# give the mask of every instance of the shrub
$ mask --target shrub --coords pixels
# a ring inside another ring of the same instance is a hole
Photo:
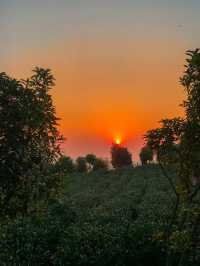
[[[75,164],[74,164],[72,159],[69,157],[62,155],[56,162],[54,166],[55,171],[62,174],[69,173],[73,173],[71,172],[75,171]]]
[[[97,158],[94,163],[93,166],[93,171],[100,170],[101,169],[108,170],[109,168],[108,162],[105,160],[101,158]]]
[[[86,159],[83,157],[78,157],[76,160],[76,169],[77,171],[82,173],[87,172],[88,169]]]
[[[100,219],[96,220],[89,218],[86,220],[81,220],[81,213],[77,213],[77,209],[58,204],[52,208],[47,217],[39,220],[33,219],[20,219],[5,226],[2,226],[0,232],[0,257],[2,265],[56,265],[76,265],[101,266],[120,265],[151,266],[162,265],[162,253],[160,247],[154,244],[151,238],[152,232],[152,228],[146,225],[134,224],[129,218],[124,216],[122,221],[117,217],[106,223]]]
[[[153,159],[153,150],[148,146],[146,146],[142,148],[140,154],[139,154],[142,165],[147,164],[147,163],[152,161]]]

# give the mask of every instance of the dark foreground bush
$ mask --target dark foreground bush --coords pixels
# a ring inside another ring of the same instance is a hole
[[[74,206],[70,202],[70,206],[58,204],[49,211],[47,217],[39,220],[21,219],[1,227],[0,248],[0,257],[1,265],[58,265],[98,265],[112,265],[159,266],[163,265],[163,254],[160,248],[151,240],[152,230],[151,226],[137,224],[134,220],[136,216],[133,219],[127,216],[119,217],[115,216],[111,217],[102,216],[97,219],[93,213],[88,214],[86,219],[84,215]]]

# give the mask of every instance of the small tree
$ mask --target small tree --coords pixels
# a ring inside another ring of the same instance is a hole
[[[122,147],[122,146],[117,144],[113,144],[111,148],[111,162],[113,167],[115,168],[119,168],[124,166],[128,166],[132,165],[132,156],[131,154],[126,147]]]
[[[75,166],[73,161],[70,157],[62,155],[56,162],[54,166],[55,171],[62,174],[72,173],[75,169]]]
[[[94,164],[97,158],[94,154],[87,154],[85,157],[85,158],[87,162],[88,163],[92,165]]]
[[[93,154],[87,154],[85,157],[85,159],[88,164],[88,170],[91,171],[93,170],[95,162],[97,159],[97,157]]]
[[[148,146],[146,146],[142,148],[140,154],[139,154],[142,165],[148,164],[147,163],[152,161],[153,159],[153,150]]]
[[[87,172],[88,169],[86,159],[83,157],[78,157],[76,160],[76,170],[79,172],[83,173]]]
[[[95,171],[101,169],[106,169],[110,168],[108,166],[108,162],[105,160],[101,158],[97,158],[96,155],[92,154],[87,154],[85,158],[87,163],[89,164],[89,170],[91,171]]]
[[[93,171],[100,170],[101,169],[108,170],[109,168],[108,162],[105,160],[101,158],[97,158],[94,162],[93,167]]]

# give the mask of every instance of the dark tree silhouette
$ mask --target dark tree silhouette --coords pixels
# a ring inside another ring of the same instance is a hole
[[[36,68],[33,70],[33,74],[29,79],[21,81],[14,79],[3,73],[0,74],[0,119],[1,123],[0,130],[0,191],[1,195],[0,204],[0,215],[9,215],[14,216],[19,213],[26,214],[34,210],[34,206],[39,202],[47,202],[48,198],[53,196],[58,184],[58,177],[53,177],[49,171],[50,167],[59,155],[60,152],[59,143],[62,139],[57,129],[57,119],[51,96],[49,92],[54,85],[54,78],[49,69]]]
[[[192,51],[187,51],[187,56],[184,74],[180,81],[185,88],[186,98],[182,105],[185,112],[184,118],[165,119],[161,121],[161,125],[158,129],[149,130],[146,135],[147,144],[157,153],[157,158],[164,175],[168,180],[176,199],[169,224],[163,234],[163,238],[166,242],[169,249],[166,253],[169,257],[167,259],[167,264],[170,260],[170,265],[189,265],[193,259],[195,265],[196,251],[190,256],[192,250],[196,250],[200,241],[199,233],[200,229],[200,172],[200,49]],[[177,180],[174,180],[174,177],[165,165],[175,164],[175,168]],[[176,261],[172,261],[175,257]]]
[[[101,158],[96,158],[96,160],[94,162],[93,167],[93,171],[99,170],[101,169],[108,170],[109,168],[108,162],[105,160]]]
[[[78,157],[76,160],[76,170],[79,172],[84,173],[88,171],[87,163],[85,157]]]
[[[72,159],[68,156],[66,156],[62,155],[56,162],[54,166],[55,171],[62,174],[73,173],[71,172],[75,171],[75,165]]]
[[[96,155],[92,154],[87,154],[85,157],[86,160],[89,166],[89,171],[94,171],[102,169],[107,169],[109,168],[108,163],[107,161],[101,158],[96,157]]]
[[[144,146],[141,150],[140,154],[139,154],[142,165],[148,164],[147,163],[152,161],[153,159],[153,150],[148,146]]]
[[[115,168],[119,168],[124,166],[128,166],[132,165],[132,156],[131,154],[126,147],[122,147],[122,146],[117,144],[113,144],[111,148],[111,162],[113,167]]]
[[[92,165],[94,164],[97,158],[96,155],[92,154],[87,154],[85,157],[85,158],[87,162],[88,163]]]

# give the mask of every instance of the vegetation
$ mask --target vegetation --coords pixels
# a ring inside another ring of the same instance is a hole
[[[15,220],[7,225],[2,225],[0,232],[1,236],[0,241],[0,257],[2,265],[90,265],[103,265],[107,266],[114,265],[159,266],[163,265],[163,260],[164,250],[153,238],[153,231],[162,228],[162,223],[166,221],[174,202],[174,198],[169,185],[163,176],[161,171],[157,165],[150,165],[136,168],[129,167],[117,170],[103,171],[98,171],[87,173],[73,173],[67,176],[65,180],[65,192],[63,200],[52,205],[46,215],[42,217],[33,219],[27,218]]]
[[[68,156],[66,156],[62,155],[56,162],[54,166],[55,173],[56,172],[60,174],[64,174],[71,173],[75,171],[75,165],[72,159]]]
[[[113,144],[111,148],[111,161],[112,165],[114,168],[118,168],[126,166],[128,166],[132,165],[132,156],[131,154],[126,147],[122,147],[121,145],[117,144]]]
[[[49,93],[54,84],[54,79],[49,69],[35,68],[32,75],[29,79],[20,81],[12,78],[3,73],[0,74],[0,119],[1,123],[0,132],[0,195],[0,216],[15,216],[19,214],[26,215],[36,211],[40,204],[46,202],[51,198],[56,196],[61,181],[59,175],[53,175],[50,170],[52,165],[60,153],[59,143],[62,139],[57,129],[57,119],[51,97]]]
[[[102,170],[107,170],[109,169],[109,165],[108,161],[105,160],[101,158],[97,158],[94,163],[93,167],[93,171]]]
[[[85,158],[88,164],[92,167],[97,159],[96,155],[92,154],[87,154]]]
[[[139,154],[142,165],[144,165],[148,163],[149,162],[153,161],[153,150],[148,146],[144,146],[141,150],[140,154]]]
[[[97,158],[96,156],[92,154],[87,154],[85,158],[87,162],[89,165],[89,171],[94,171],[102,169],[107,170],[108,170],[109,166],[109,165],[107,161],[101,158]]]
[[[78,157],[76,160],[76,169],[77,171],[82,173],[87,172],[88,168],[87,167],[87,163],[85,158],[83,157]]]
[[[35,68],[33,76],[29,80],[21,81],[10,78],[4,73],[0,73],[0,194],[0,259],[1,265],[110,265],[123,266],[129,265],[144,266],[195,266],[200,265],[200,154],[200,50],[187,51],[187,65],[180,83],[184,86],[186,93],[186,100],[182,103],[185,113],[184,118],[163,119],[159,128],[148,131],[145,136],[146,146],[142,148],[140,155],[142,166],[132,167],[132,156],[128,149],[118,144],[114,144],[111,148],[111,155],[113,170],[109,169],[107,161],[90,154],[83,157],[78,157],[74,163],[71,158],[60,154],[59,142],[63,139],[57,129],[57,119],[49,91],[55,83],[50,70]],[[158,164],[146,164],[152,161],[155,154]],[[62,191],[62,197],[57,196]]]
[[[182,105],[184,107],[185,117],[181,118],[168,119],[162,120],[162,125],[160,128],[149,131],[146,136],[148,144],[157,154],[158,161],[166,177],[170,183],[176,199],[174,210],[170,221],[166,229],[163,233],[163,240],[168,244],[168,252],[167,261],[171,263],[176,263],[176,265],[188,265],[191,261],[195,261],[197,257],[197,248],[199,247],[200,239],[199,235],[200,231],[200,194],[200,180],[199,176],[200,170],[200,87],[200,52],[198,48],[194,51],[188,51],[187,54],[188,55],[186,69],[184,74],[180,81],[184,87],[186,92],[186,99]],[[174,183],[171,177],[166,170],[165,164],[163,162],[163,154],[171,152],[174,164],[178,177]]]

